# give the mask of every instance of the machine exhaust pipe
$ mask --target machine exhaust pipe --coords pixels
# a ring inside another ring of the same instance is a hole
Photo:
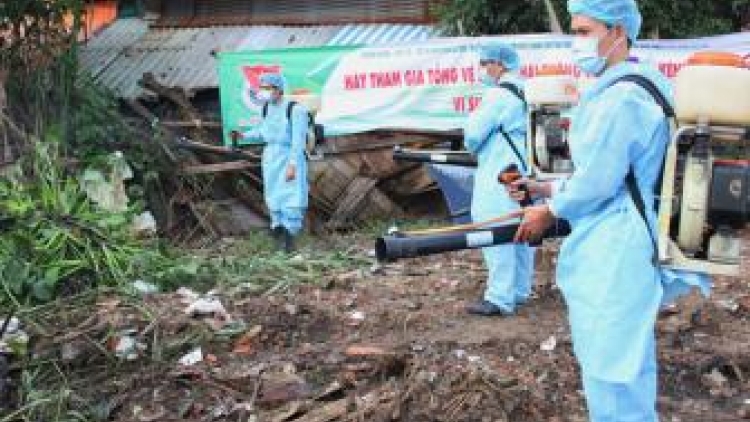
[[[466,249],[474,249],[512,243],[520,224],[512,224],[479,230],[451,232],[429,235],[420,235],[412,236],[395,234],[381,237],[376,240],[376,257],[379,262],[393,262],[402,258],[412,258]],[[543,235],[542,239],[568,236],[571,230],[568,222],[564,220],[556,220],[555,224]]]
[[[409,150],[396,145],[393,152],[393,159],[397,161],[417,162],[422,163],[444,164],[457,166],[474,168],[478,166],[476,158],[468,152],[455,152],[447,151],[443,152],[435,151]]]

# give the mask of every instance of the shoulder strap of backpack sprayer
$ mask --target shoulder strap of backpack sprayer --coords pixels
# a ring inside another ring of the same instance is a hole
[[[527,105],[524,92],[517,86],[511,83],[507,82],[503,82],[499,84],[498,83],[498,87],[503,88],[509,91],[515,95],[523,104],[526,109]]]
[[[627,188],[640,215],[648,231],[653,247],[653,252],[652,261],[654,265],[658,265],[659,261],[658,242],[657,244],[656,236],[650,228],[646,214],[646,206],[640,190],[638,184],[632,164],[631,163],[625,180]],[[635,74],[629,74],[616,79],[609,87],[621,82],[630,82],[634,83],[649,93],[657,104],[661,107],[667,119],[674,119],[676,116],[674,109],[655,84],[650,80],[643,76]],[[660,192],[664,161],[662,161],[662,168],[659,173],[659,177],[656,184],[657,194]]]
[[[485,143],[489,141],[497,132],[501,133],[508,143],[519,162],[524,173],[528,171],[526,161],[508,134],[501,125],[500,125],[489,133]],[[524,92],[515,85],[508,82],[498,83],[498,87],[509,91],[521,101],[525,110],[527,107],[527,103],[525,97]]]
[[[501,125],[497,128],[506,140],[512,149],[521,166],[523,173],[527,173],[528,169],[527,168],[526,161],[506,131],[505,131]],[[498,86],[507,90],[514,94],[518,99],[522,102],[524,109],[527,109],[527,103],[525,97],[524,92],[515,85],[507,82],[500,83]]]
[[[298,103],[294,101],[289,101],[286,112],[286,117],[291,127],[292,123],[292,113],[293,107]],[[263,105],[262,112],[262,118],[266,118],[268,111],[268,103],[264,103]]]
[[[313,156],[313,151],[319,144],[323,142],[324,137],[323,126],[316,123],[312,114],[308,110],[307,114],[308,124],[313,130],[309,133],[305,145],[305,153],[309,158]],[[289,101],[286,111],[286,115],[291,133],[293,130],[293,122],[292,115],[293,109],[298,103],[295,101]],[[267,116],[268,108],[268,103],[264,103],[261,113],[263,119]],[[313,139],[309,139],[311,135]]]

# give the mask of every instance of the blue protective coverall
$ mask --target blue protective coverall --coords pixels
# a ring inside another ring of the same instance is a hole
[[[477,156],[478,166],[475,174],[471,208],[472,219],[476,222],[498,217],[519,209],[519,204],[510,197],[505,187],[498,182],[498,176],[509,164],[514,163],[521,169],[525,168],[515,154],[508,142],[497,128],[502,127],[512,140],[522,157],[526,157],[525,149],[526,123],[526,112],[523,102],[506,88],[491,88],[486,91],[485,97],[477,110],[469,116],[464,128],[464,141],[466,149]],[[518,304],[524,303],[530,295],[533,281],[534,249],[525,245],[510,244],[484,248],[482,251],[488,271],[488,284],[483,298],[508,312],[513,312]],[[523,90],[523,81],[517,76],[506,74],[498,83],[509,82]]]
[[[301,231],[303,224],[304,216],[308,203],[308,194],[309,190],[307,174],[307,162],[305,154],[305,146],[308,127],[308,118],[307,111],[303,105],[297,103],[293,106],[290,123],[287,114],[288,100],[284,99],[277,104],[269,103],[266,117],[262,121],[259,128],[260,136],[266,144],[263,150],[262,159],[262,173],[264,185],[264,197],[271,216],[271,228],[282,226],[295,235]],[[287,182],[285,176],[287,167],[291,163],[296,164],[296,179]]]
[[[653,81],[667,98],[672,98],[669,82],[655,69],[626,62],[607,70],[582,96],[579,106],[574,110],[570,138],[575,171],[571,177],[557,186],[549,203],[552,213],[571,222],[572,232],[563,242],[557,266],[557,281],[567,303],[575,355],[579,361],[591,420],[595,422],[623,421],[652,422],[659,420],[654,407],[657,391],[657,369],[654,332],[658,311],[664,298],[684,286],[683,282],[706,282],[703,278],[675,279],[672,272],[662,271],[651,263],[653,245],[646,226],[627,189],[625,181],[629,166],[633,167],[645,204],[654,204],[654,189],[669,140],[668,122],[662,110],[647,91],[633,83],[623,82],[610,86],[615,79],[627,74],[641,74]],[[652,207],[647,207],[650,230],[656,233],[656,215]]]

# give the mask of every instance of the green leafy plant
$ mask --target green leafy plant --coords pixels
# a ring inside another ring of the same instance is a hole
[[[114,284],[125,280],[135,272],[134,265],[144,256],[144,249],[129,235],[130,215],[126,213],[110,213],[99,209],[87,199],[77,180],[62,170],[58,141],[36,142],[31,154],[22,160],[15,175],[0,180],[0,212],[13,222],[4,234],[0,243],[0,273],[4,280],[5,294],[15,302],[44,301],[52,299],[63,283]]]

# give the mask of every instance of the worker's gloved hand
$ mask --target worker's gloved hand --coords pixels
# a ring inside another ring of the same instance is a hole
[[[498,176],[498,182],[507,187],[513,183],[522,179],[523,179],[523,175],[516,164],[509,164]],[[521,192],[513,191],[511,197],[523,207],[529,206],[533,204],[532,196],[523,184],[516,186],[516,190]]]
[[[505,185],[512,199],[518,202],[522,202],[529,195],[532,199],[541,198],[547,198],[551,197],[552,185],[550,182],[541,182],[526,178],[522,178]]]
[[[555,222],[555,217],[547,205],[534,206],[523,208],[523,215],[522,220],[514,239],[515,243],[535,243],[539,242],[543,235]]]

